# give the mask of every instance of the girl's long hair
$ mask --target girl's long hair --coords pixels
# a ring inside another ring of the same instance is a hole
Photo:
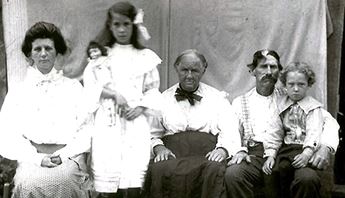
[[[116,44],[116,39],[113,35],[110,29],[110,25],[112,21],[112,15],[115,13],[123,15],[128,17],[133,22],[137,13],[136,9],[131,3],[127,2],[118,2],[109,8],[105,25],[103,29],[94,40],[104,46],[112,47],[115,42]],[[142,49],[147,48],[141,43],[140,38],[140,32],[138,28],[137,29],[137,25],[133,24],[131,40],[131,43],[135,49]]]

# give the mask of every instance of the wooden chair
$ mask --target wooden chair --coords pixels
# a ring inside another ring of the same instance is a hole
[[[0,198],[9,198],[11,195],[11,188],[14,186],[10,183],[12,183],[15,172],[17,167],[17,163],[16,161],[7,159],[0,156]]]
[[[9,183],[5,183],[3,186],[3,193],[2,198],[10,198],[10,184]]]

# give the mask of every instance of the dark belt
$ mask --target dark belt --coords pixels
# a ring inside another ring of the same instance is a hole
[[[261,157],[262,159],[264,152],[264,150],[263,143],[260,142],[256,142],[256,145],[251,147],[248,147],[248,153],[249,155],[253,155],[259,157]]]
[[[38,153],[52,154],[52,153],[56,152],[56,151],[61,149],[67,145],[65,144],[38,144],[32,141],[29,142],[36,148],[36,149]]]

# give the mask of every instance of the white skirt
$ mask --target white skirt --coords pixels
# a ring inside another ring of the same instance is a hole
[[[132,121],[128,121],[122,118],[117,115],[115,125],[111,126],[105,123],[110,123],[98,118],[106,118],[101,115],[104,112],[98,111],[95,120],[95,126],[92,139],[91,160],[91,169],[94,185],[94,190],[98,192],[117,192],[118,189],[135,188],[142,187],[150,158],[150,128],[145,116],[141,115]]]

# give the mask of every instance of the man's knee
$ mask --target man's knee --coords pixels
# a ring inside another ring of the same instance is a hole
[[[304,168],[296,170],[295,175],[294,182],[292,182],[296,185],[301,185],[305,186],[306,185],[308,186],[313,185],[320,186],[320,178],[316,171],[310,168]]]
[[[283,159],[282,161],[281,159],[278,165],[279,170],[282,171],[289,171],[287,170],[292,169],[292,166],[290,161],[286,159]]]
[[[245,169],[242,164],[235,164],[228,167],[227,168],[225,174],[225,180],[227,184],[231,184],[230,183],[242,181],[244,179]]]

